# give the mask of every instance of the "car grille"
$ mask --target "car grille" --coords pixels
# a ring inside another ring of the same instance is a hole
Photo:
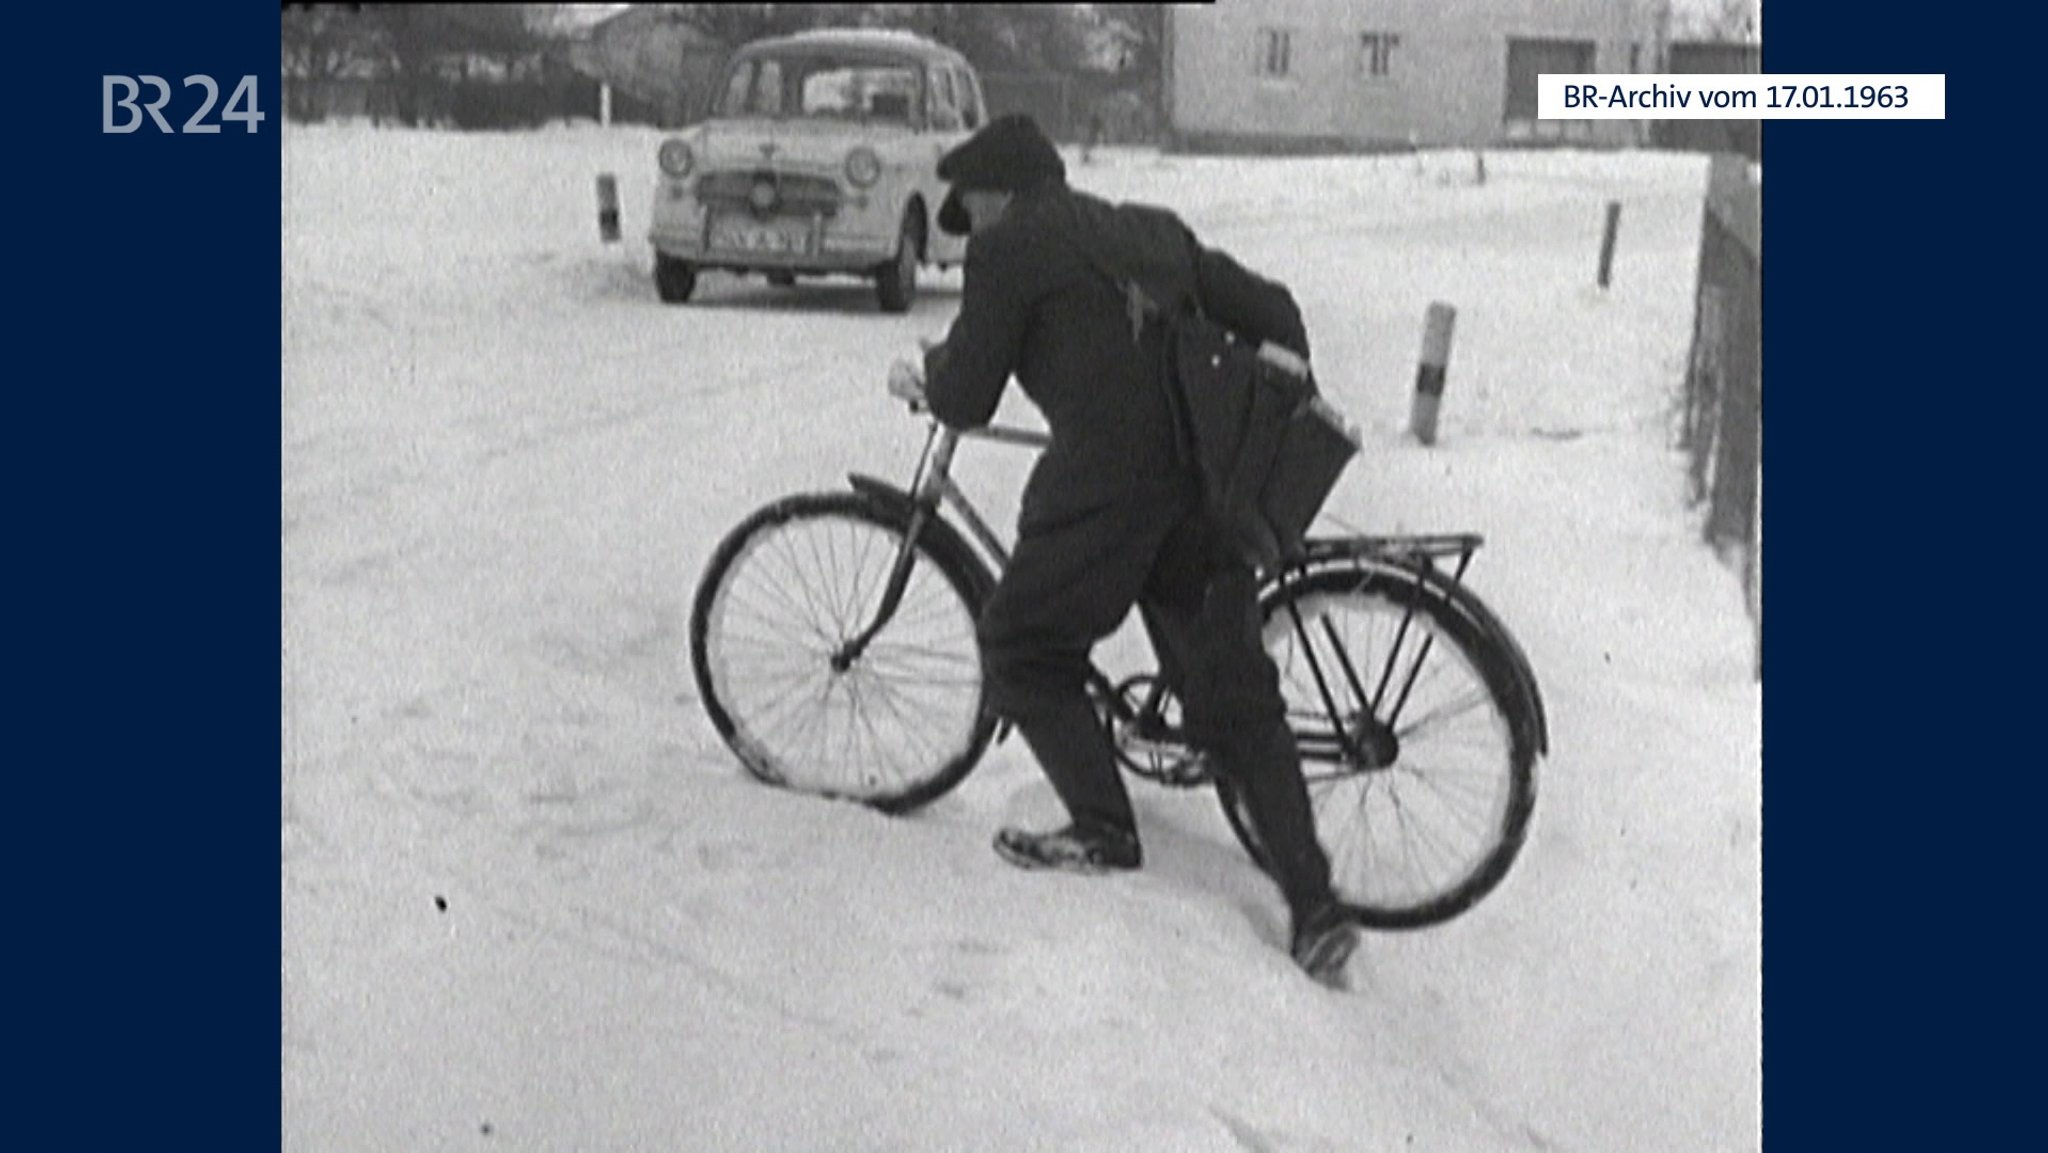
[[[699,178],[695,190],[696,198],[707,206],[752,209],[751,196],[756,185],[765,182],[775,189],[775,199],[770,210],[757,215],[790,214],[836,216],[844,198],[836,182],[823,177],[759,170],[733,170],[706,174]]]

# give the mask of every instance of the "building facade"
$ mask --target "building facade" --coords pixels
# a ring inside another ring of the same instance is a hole
[[[1545,72],[1656,72],[1669,4],[1651,0],[1220,0],[1212,4],[1167,7],[1165,106],[1174,145],[1191,149],[1364,150],[1554,142],[1622,144],[1641,140],[1645,128],[1635,121],[1537,121],[1536,76]]]

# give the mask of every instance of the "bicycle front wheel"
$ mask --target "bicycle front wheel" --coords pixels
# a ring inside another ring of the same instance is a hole
[[[715,728],[754,777],[779,787],[861,802],[887,812],[902,812],[924,805],[958,784],[985,751],[996,724],[984,710],[975,628],[986,582],[983,571],[952,535],[928,530],[917,539],[901,602],[865,646],[853,643],[875,622],[909,527],[904,515],[858,492],[794,496],[757,511],[718,545],[697,591],[690,626],[691,656],[701,701]]]
[[[1309,573],[1268,593],[1263,604],[1266,649],[1277,664],[1320,841],[1331,863],[1333,890],[1366,924],[1382,928],[1412,928],[1440,923],[1468,909],[1502,881],[1524,841],[1534,804],[1539,722],[1518,677],[1510,644],[1456,605],[1444,591],[1397,567],[1344,567]],[[1264,850],[1232,790],[1221,797],[1233,828],[1255,859],[1265,862]]]

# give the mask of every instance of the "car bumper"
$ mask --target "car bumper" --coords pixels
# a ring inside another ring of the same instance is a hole
[[[648,239],[659,254],[707,268],[738,270],[842,272],[866,271],[895,257],[898,239],[893,221],[864,219],[869,213],[843,210],[833,216],[777,217],[767,221],[745,221],[755,227],[736,230],[721,226],[735,218],[707,210],[693,198],[658,196]]]
[[[735,270],[845,272],[866,271],[895,257],[895,237],[881,237],[820,235],[816,245],[804,251],[747,250],[707,245],[702,232],[680,233],[652,231],[647,238],[658,253],[702,267]]]

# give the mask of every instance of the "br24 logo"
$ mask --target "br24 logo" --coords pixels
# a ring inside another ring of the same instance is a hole
[[[212,77],[201,73],[185,77],[182,82],[185,89],[202,88],[204,97],[179,129],[174,129],[161,110],[172,98],[172,86],[161,77],[150,75],[133,76],[110,74],[103,76],[103,134],[134,133],[144,124],[145,114],[161,133],[220,133],[223,122],[243,122],[248,133],[255,133],[266,114],[258,109],[256,75],[244,75],[219,111],[218,122],[207,121],[220,99],[220,87]],[[154,98],[137,103],[144,87],[154,89]],[[117,111],[124,119],[117,121]]]

